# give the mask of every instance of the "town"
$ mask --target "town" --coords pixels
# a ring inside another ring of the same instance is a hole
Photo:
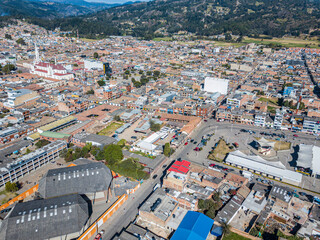
[[[240,46],[218,46],[210,40],[189,40],[186,35],[177,34],[172,41],[143,40],[129,36],[112,36],[97,41],[75,37],[58,29],[50,31],[22,20],[16,20],[0,30],[0,202],[0,239],[97,239],[129,240],[134,239],[200,239],[269,239],[320,239],[320,88],[320,48],[272,48],[253,43]]]

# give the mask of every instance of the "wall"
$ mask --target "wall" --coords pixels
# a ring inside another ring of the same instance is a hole
[[[117,201],[96,220],[78,239],[79,240],[87,240],[99,231],[99,227],[109,219],[124,202],[128,199],[128,195],[126,194],[124,194],[120,197],[119,197]]]

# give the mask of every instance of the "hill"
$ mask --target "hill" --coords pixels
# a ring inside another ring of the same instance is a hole
[[[32,0],[34,1],[26,0],[2,0],[0,3],[0,16],[7,16],[5,15],[14,16],[28,17],[49,18],[61,18],[70,16],[74,16],[83,15],[95,12],[110,7],[117,6],[113,4],[89,3],[82,0]]]
[[[50,29],[60,26],[62,30],[69,30],[77,28],[82,36],[91,37],[101,37],[107,35],[130,35],[150,39],[156,36],[162,36],[171,35],[180,31],[186,31],[197,35],[206,36],[229,33],[237,35],[242,35],[253,36],[261,34],[276,37],[280,37],[287,34],[295,36],[315,30],[320,28],[320,19],[319,0],[217,0],[156,0],[148,2],[142,2],[110,8],[90,15],[73,18],[56,19],[52,21],[40,19],[32,19],[32,22]]]

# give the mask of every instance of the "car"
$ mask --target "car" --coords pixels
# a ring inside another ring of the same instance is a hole
[[[294,134],[293,137],[298,137],[298,135],[296,134]]]
[[[186,141],[184,145],[188,145],[188,141],[187,143]]]
[[[224,168],[221,170],[225,171],[228,171],[228,168]]]
[[[200,149],[201,148],[197,147],[193,150],[196,151],[200,151]]]
[[[194,139],[191,139],[190,142],[194,142]]]
[[[205,119],[204,118],[204,122],[207,122],[209,120]]]
[[[102,236],[99,232],[94,239],[95,240],[102,240]]]
[[[215,164],[211,164],[208,166],[213,167],[215,166]]]
[[[153,175],[152,179],[153,178],[154,179],[156,179],[158,175],[157,174]]]
[[[135,136],[131,136],[132,139],[137,139],[137,137]]]
[[[168,165],[163,165],[162,168],[166,168],[167,166]]]
[[[197,141],[194,141],[193,144],[197,144]]]
[[[171,138],[175,138],[177,136],[175,135]]]
[[[177,161],[181,161],[181,157],[180,156],[177,160]]]

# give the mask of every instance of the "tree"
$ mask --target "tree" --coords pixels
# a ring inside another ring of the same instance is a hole
[[[114,118],[115,121],[121,121],[121,119],[119,115],[115,115]]]
[[[109,165],[113,165],[119,162],[123,159],[123,155],[121,147],[118,145],[111,144],[111,145],[106,146],[104,149],[104,158],[107,162]]]
[[[31,152],[31,151],[28,147],[26,150],[26,154],[32,153]]]
[[[170,143],[165,143],[163,153],[165,156],[169,157],[171,152]]]
[[[118,145],[122,148],[125,146],[126,142],[126,140],[125,139],[121,139],[117,144]]]
[[[18,191],[18,187],[16,183],[8,182],[5,184],[5,190],[8,192],[14,192]]]
[[[51,142],[45,139],[42,139],[40,140],[35,144],[37,147],[37,148],[41,148],[49,144]]]
[[[10,74],[11,72],[12,71],[16,69],[15,65],[11,64],[6,64],[2,69],[2,71],[6,74]]]
[[[226,222],[222,222],[221,225],[221,226],[223,229],[223,233],[226,235],[230,233],[230,224],[229,226]]]
[[[85,93],[88,95],[93,95],[94,94],[94,90],[92,89],[89,90]]]
[[[5,38],[11,40],[12,40],[12,36],[8,34],[5,34]]]
[[[94,52],[93,57],[97,59],[99,58],[99,54],[96,52]]]
[[[19,38],[16,42],[17,44],[22,45],[26,45],[26,44],[23,38]]]
[[[101,79],[102,80],[97,81],[98,85],[101,86],[105,86],[106,85],[105,81]]]
[[[160,124],[156,124],[154,121],[150,120],[150,129],[155,132],[156,132],[160,130],[161,126]]]

